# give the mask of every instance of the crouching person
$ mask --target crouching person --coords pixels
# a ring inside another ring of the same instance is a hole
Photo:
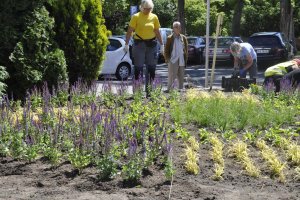
[[[292,84],[295,86],[299,84],[300,78],[299,79],[300,63],[300,59],[295,59],[293,60],[292,60],[276,64],[267,68],[264,74],[265,78],[264,83],[264,85],[273,84],[274,84],[275,88],[275,92],[279,92],[280,90],[280,85],[282,81],[283,80],[287,80]]]

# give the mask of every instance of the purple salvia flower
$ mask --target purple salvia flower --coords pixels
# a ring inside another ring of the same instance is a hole
[[[120,95],[124,95],[128,89],[128,83],[124,81],[123,82],[122,80],[120,85],[117,85],[117,94]]]
[[[162,88],[162,83],[161,78],[158,74],[157,76],[154,80],[153,83],[153,87],[154,89],[158,88]]]
[[[281,92],[290,93],[292,90],[292,84],[290,80],[288,79],[283,78],[282,80],[281,78],[280,84]]]
[[[105,92],[111,93],[112,91],[111,77],[110,76],[106,76],[104,80],[103,87],[102,85],[102,90]]]
[[[265,90],[267,93],[271,93],[274,92],[275,85],[273,79],[270,79],[264,86]]]
[[[117,129],[115,132],[115,137],[117,141],[122,141],[122,137]]]
[[[34,144],[34,140],[30,135],[26,135],[25,139],[25,143],[28,145],[32,146]]]
[[[90,89],[92,94],[95,95],[97,94],[97,82],[95,81],[94,80],[91,84]]]
[[[143,78],[140,74],[140,76],[136,81],[134,78],[132,79],[133,83],[132,82],[133,87],[133,91],[142,91],[143,85]]]
[[[137,146],[137,142],[136,138],[132,138],[129,142],[128,156],[131,157],[135,155],[136,154]]]

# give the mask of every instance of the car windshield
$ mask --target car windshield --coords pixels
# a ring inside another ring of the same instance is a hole
[[[280,42],[277,37],[271,36],[253,36],[255,37],[250,37],[249,39],[249,43],[254,46],[265,46],[267,47],[280,46]]]
[[[197,38],[187,38],[188,42],[188,44],[192,45],[196,45],[197,40],[195,39]]]

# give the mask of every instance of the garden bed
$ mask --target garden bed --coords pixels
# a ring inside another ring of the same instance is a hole
[[[25,139],[19,144],[13,136],[4,134],[3,129],[4,124],[12,129],[2,117],[0,173],[0,199],[90,199],[119,199],[153,199],[157,200],[170,199],[262,199],[300,199],[300,194],[299,113],[299,97],[282,100],[296,104],[288,106],[294,114],[288,123],[283,123],[278,119],[265,116],[265,120],[274,120],[274,123],[263,124],[248,120],[254,116],[243,116],[246,122],[235,122],[228,112],[228,124],[224,125],[222,120],[217,118],[213,119],[207,118],[204,110],[197,118],[192,116],[194,112],[187,112],[190,108],[188,104],[199,104],[192,98],[199,97],[203,104],[211,102],[211,99],[206,102],[201,98],[225,98],[219,93],[190,93],[178,102],[179,94],[172,94],[168,97],[158,92],[149,100],[140,97],[128,98],[118,98],[107,93],[99,99],[90,94],[81,99],[73,93],[73,100],[74,106],[81,105],[84,100],[86,106],[78,106],[79,110],[68,108],[63,111],[65,97],[54,104],[62,109],[51,113],[54,115],[50,118],[45,117],[45,96],[32,95],[30,107],[33,108],[31,122],[23,127],[21,122],[29,115],[23,114],[27,104],[23,106],[22,116],[12,117],[7,122],[16,123],[20,122],[16,129],[25,133],[21,137]],[[120,136],[114,132],[115,137],[107,137],[113,128],[102,129],[91,139],[92,135],[84,135],[89,132],[80,131],[73,135],[69,135],[65,130],[71,123],[67,124],[67,119],[78,120],[76,128],[72,129],[72,133],[80,127],[84,130],[93,130],[85,128],[83,121],[87,122],[95,109],[90,102],[99,102],[97,110],[102,116],[104,127],[115,118],[109,118],[107,113],[125,114],[118,119],[116,124],[126,125],[128,134]],[[108,151],[104,141],[117,142],[110,150],[114,156],[115,172],[113,177],[103,179],[103,164],[96,159],[103,159]],[[247,155],[259,172],[258,178],[250,173],[242,159],[240,161],[234,148],[240,141],[247,145],[246,149]],[[187,170],[187,155],[185,150],[189,147],[193,148],[195,153],[197,171]],[[142,158],[143,167],[133,166],[143,170],[134,176],[128,172],[130,160]],[[269,157],[274,153],[279,165],[284,168],[273,171],[268,158],[263,156],[263,151],[269,148]],[[46,126],[52,131],[51,127],[60,127],[61,134],[45,132]],[[223,168],[223,172],[217,176],[216,168],[218,162]],[[50,140],[40,140],[39,134],[49,134]],[[34,145],[38,146],[37,155],[33,154],[31,149]],[[232,98],[242,104],[245,96],[241,98]],[[147,150],[147,156],[143,157],[143,144]],[[123,111],[115,112],[114,108],[124,107]],[[260,146],[258,141],[263,141],[268,148]],[[136,108],[135,113],[140,113],[140,117],[130,114]],[[44,124],[43,129],[38,129],[36,124]],[[72,144],[66,142],[68,137],[72,138]],[[89,146],[94,141],[98,141],[93,147]],[[138,146],[132,151],[132,143]],[[282,110],[275,106],[279,115]],[[18,108],[14,107],[13,113],[17,113]],[[181,110],[176,110],[174,106],[180,106]],[[91,110],[86,109],[87,105],[91,105]],[[55,159],[52,155],[57,155],[60,159]],[[230,97],[225,97],[226,101],[230,101]],[[195,147],[195,143],[199,144],[199,149]],[[33,132],[26,132],[26,127]],[[125,137],[129,142],[122,142]],[[217,139],[220,143],[216,142],[211,138]],[[81,160],[75,157],[81,155]],[[256,108],[249,105],[249,109]],[[50,123],[49,119],[56,119]],[[239,129],[233,127],[238,124]],[[2,109],[3,116],[6,110]],[[143,136],[149,139],[144,141]],[[156,149],[153,153],[150,148]],[[76,149],[83,150],[77,153]],[[266,110],[270,108],[260,107]],[[61,152],[55,154],[55,150]],[[82,141],[81,136],[86,139]],[[114,149],[121,152],[116,153]],[[152,152],[155,156],[151,158]],[[191,142],[192,137],[195,141]]]

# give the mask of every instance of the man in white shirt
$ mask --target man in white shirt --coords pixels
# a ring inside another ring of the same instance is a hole
[[[182,34],[181,33],[181,26],[180,22],[177,21],[173,23],[173,34],[168,37],[166,42],[164,54],[165,60],[168,65],[168,91],[170,90],[173,85],[174,88],[174,82],[177,77],[179,83],[178,87],[179,89],[183,89],[184,76],[184,70],[187,64],[188,47],[188,43],[186,37]]]

